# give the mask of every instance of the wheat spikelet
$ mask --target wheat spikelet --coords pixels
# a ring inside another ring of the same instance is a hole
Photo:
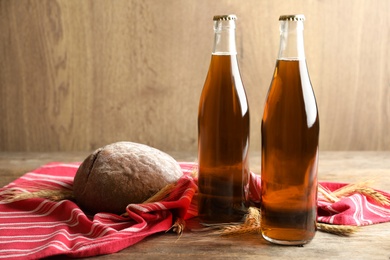
[[[345,196],[354,193],[359,193],[366,196],[371,198],[377,202],[383,205],[390,205],[390,201],[389,199],[379,192],[371,188],[367,187],[360,187],[356,188],[352,191],[346,191],[339,196]]]
[[[194,167],[191,172],[190,176],[193,178],[199,177],[198,176],[198,168],[196,167]]]
[[[332,192],[334,196],[339,197],[345,196],[350,194],[354,192],[358,189],[364,187],[369,187],[372,183],[372,181],[362,181],[364,182],[360,182],[353,184],[349,184],[336,190]]]
[[[146,200],[143,202],[141,203],[144,204],[151,203],[160,201],[167,197],[176,187],[176,183],[171,183],[173,184],[169,184],[164,187],[151,197]],[[120,215],[123,217],[127,217],[129,216],[127,212],[125,212]]]
[[[160,201],[168,196],[176,187],[176,183],[171,183],[173,184],[169,184],[164,187],[151,197],[142,203],[143,204],[151,203]],[[123,212],[125,213],[121,214],[122,217],[127,217],[129,216],[127,212]]]
[[[245,219],[244,225],[260,225],[261,214],[260,213],[260,209],[253,207],[249,207],[248,212]]]
[[[219,232],[221,236],[237,235],[246,234],[250,234],[257,233],[255,234],[261,233],[261,230],[260,225],[256,224],[248,225],[242,224],[244,225],[236,225],[226,226]]]
[[[242,234],[259,233],[261,232],[260,225],[261,214],[260,213],[260,209],[253,207],[249,207],[248,212],[249,213],[245,216],[245,220],[243,224],[231,225],[221,225],[220,228],[221,230],[216,232],[224,236],[231,235],[238,235]]]
[[[337,235],[342,236],[348,236],[352,234],[357,231],[358,228],[356,226],[344,225],[336,225],[321,223],[317,223],[316,225],[318,230],[321,231]]]
[[[171,183],[173,184],[169,184],[164,187],[154,195],[145,201],[144,200],[143,204],[160,201],[165,198],[175,189],[176,185],[175,183]]]
[[[390,200],[385,196],[381,193],[372,188],[368,187],[370,186],[368,185],[372,183],[372,181],[364,181],[366,182],[362,182],[354,184],[347,185],[333,192],[332,191],[333,195],[340,198],[341,197],[347,196],[354,193],[359,193],[366,196],[371,198],[377,202],[383,205],[390,205]]]
[[[229,236],[246,234],[261,233],[261,229],[260,225],[256,224],[250,225],[241,224],[243,225],[237,225],[225,226],[219,231],[216,232],[221,235],[226,236],[231,235]],[[324,232],[333,234],[341,236],[349,236],[355,232],[359,229],[355,226],[343,225],[335,225],[331,224],[317,223],[316,226],[318,230]]]
[[[322,194],[326,200],[327,199],[330,202],[334,203],[335,202],[339,201],[339,198],[337,197],[331,192],[327,189],[325,188],[320,184],[318,184],[318,192]]]
[[[246,216],[245,222],[243,224],[231,225],[221,225],[217,228],[221,229],[213,233],[218,234],[224,236],[230,236],[246,234],[261,233],[260,218],[261,220],[261,212],[259,208],[250,207]],[[357,230],[357,227],[353,226],[345,225],[337,225],[321,223],[316,223],[316,228],[320,231],[342,236],[349,236]]]
[[[328,190],[321,185],[319,183],[318,188],[318,192],[322,194],[324,198],[330,202],[336,202],[340,200],[340,198],[350,195],[354,193],[359,193],[373,199],[375,201],[383,205],[390,205],[390,200],[385,196],[381,193],[372,188],[371,189],[368,185],[372,183],[371,181],[364,181],[366,182],[361,182],[354,184],[350,184],[343,187],[337,190],[332,192]]]
[[[180,218],[178,218],[169,230],[166,231],[167,233],[170,229],[171,230],[176,233],[180,235],[182,234],[185,228],[185,224],[186,224],[184,219]]]
[[[22,200],[37,198],[43,198],[48,199],[54,201],[59,201],[69,199],[69,200],[73,200],[74,199],[73,192],[72,190],[58,188],[60,189],[46,189],[34,191],[22,191],[13,189],[7,190],[3,195],[3,197],[2,201],[9,203]]]
[[[367,188],[360,188],[355,191],[371,198],[377,202],[383,205],[390,205],[390,200],[385,196],[381,193],[371,188]]]

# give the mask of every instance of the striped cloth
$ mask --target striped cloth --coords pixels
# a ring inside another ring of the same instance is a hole
[[[359,193],[355,193],[351,195],[341,198],[339,201],[332,203],[328,201],[323,197],[319,195],[318,202],[318,212],[317,221],[320,222],[332,224],[337,224],[361,226],[368,225],[390,221],[390,205],[382,205],[371,198]],[[346,183],[342,183],[320,182],[321,185],[331,191],[337,190],[347,185]],[[386,197],[390,200],[390,194],[382,191],[378,191]]]
[[[330,202],[323,196],[319,194],[317,202],[317,221],[319,222],[338,225],[344,225],[361,226],[386,222],[390,221],[390,205],[384,205],[380,204],[371,198],[359,193],[354,193],[354,194],[340,198],[340,200],[334,203]],[[261,181],[260,176],[251,173],[250,196],[251,201],[255,203],[256,206],[259,206],[261,202]],[[335,191],[349,184],[345,183],[321,182],[319,183],[326,189],[331,192]],[[377,191],[390,200],[390,194],[382,191]]]
[[[191,201],[197,189],[196,183],[190,175],[193,171],[194,164],[181,164],[184,175],[178,182],[177,187],[166,200],[160,202],[138,205],[129,205],[126,210],[129,215],[125,217],[113,214],[103,213],[87,216],[74,202],[67,200],[56,202],[38,198],[8,203],[0,202],[0,259],[34,259],[63,254],[73,257],[83,257],[114,253],[135,243],[152,234],[170,229],[176,218],[188,219],[196,215],[196,206],[191,205]],[[6,195],[10,189],[23,191],[47,188],[72,188],[73,179],[80,163],[70,164],[50,163],[24,175],[0,190],[0,199]]]
[[[131,204],[126,208],[128,216],[105,213],[99,213],[92,216],[86,215],[74,202],[67,200],[55,202],[39,198],[24,200],[10,203],[0,200],[0,259],[34,259],[63,254],[72,257],[85,257],[113,253],[132,245],[152,234],[169,230],[177,219],[188,219],[197,215],[196,195],[197,187],[197,180],[191,177],[198,166],[194,163],[180,163],[184,175],[179,181],[174,191],[163,201],[145,204]],[[390,221],[390,207],[379,206],[362,195],[355,194],[332,204],[319,200],[319,221],[336,224],[364,225]],[[0,199],[5,197],[10,190],[31,191],[44,188],[63,188],[72,189],[73,179],[80,163],[50,163],[24,175],[0,190]],[[253,204],[258,204],[260,200],[260,177],[252,173],[250,185],[250,197]],[[344,184],[320,183],[332,191]],[[390,194],[384,193],[383,194],[390,198]]]

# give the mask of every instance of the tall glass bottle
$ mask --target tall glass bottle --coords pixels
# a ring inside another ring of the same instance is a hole
[[[198,212],[200,220],[204,223],[222,223],[242,221],[244,216],[247,212],[247,196],[249,173],[248,159],[249,139],[249,109],[245,91],[242,83],[237,60],[237,54],[235,40],[235,15],[214,16],[214,44],[209,69],[200,99],[198,115],[198,155],[199,171],[198,186],[199,190],[198,203]]]
[[[262,185],[261,228],[263,237],[273,243],[289,245],[301,245],[310,242],[315,234],[316,229],[317,199],[317,170],[319,150],[319,120],[315,96],[310,81],[305,58],[303,34],[303,22],[305,18],[303,15],[285,15],[279,17],[280,25],[280,47],[276,66],[266,100],[262,122],[262,162],[261,177]]]

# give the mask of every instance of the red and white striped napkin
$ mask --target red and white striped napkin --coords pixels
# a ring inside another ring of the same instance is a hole
[[[318,196],[317,205],[317,221],[319,222],[338,225],[346,225],[361,226],[386,222],[390,221],[390,205],[382,205],[371,198],[359,193],[355,193],[349,196],[343,197],[338,202],[329,202],[324,196]],[[261,180],[259,175],[251,174],[250,193],[251,201],[258,205],[262,202],[260,200],[261,192]],[[344,183],[323,182],[319,182],[323,187],[332,192],[337,190],[349,184]],[[382,191],[377,191],[381,193],[390,200],[390,194]]]
[[[176,189],[163,201],[146,204],[132,204],[127,207],[128,216],[123,216],[107,213],[99,213],[92,216],[86,215],[74,202],[67,200],[56,202],[39,198],[25,200],[9,203],[0,200],[0,259],[34,259],[63,254],[72,257],[85,257],[113,253],[132,245],[152,234],[169,230],[177,218],[188,219],[197,215],[196,202],[197,180],[190,176],[197,167],[196,163],[180,163],[184,175],[179,181]],[[319,200],[318,220],[322,222],[337,224],[364,225],[390,221],[390,206],[381,206],[362,195],[354,194],[335,203],[329,203]],[[0,190],[0,199],[4,197],[10,189],[29,191],[42,187],[53,188],[72,188],[73,178],[79,166],[79,163],[64,164],[60,163],[50,163],[24,175]],[[260,193],[260,177],[251,173],[250,191],[252,203],[259,203]],[[320,183],[331,191],[345,184]],[[386,196],[390,198],[390,194],[382,193]]]
[[[342,198],[338,201],[333,203],[328,201],[323,197],[319,195],[318,202],[318,212],[317,221],[320,222],[332,224],[338,224],[360,226],[368,225],[390,221],[390,205],[382,205],[371,198],[359,193],[356,193]],[[331,191],[335,191],[349,184],[343,183],[321,182],[321,185]],[[390,194],[382,191],[378,191],[386,197],[390,200]]]

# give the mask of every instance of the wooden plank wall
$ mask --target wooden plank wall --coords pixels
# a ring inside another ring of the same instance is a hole
[[[305,31],[306,54],[312,82],[317,98],[321,122],[320,150],[390,150],[390,127],[390,0],[298,0],[294,1],[276,0],[217,1],[201,0],[125,0],[108,1],[98,0],[73,1],[61,0],[40,0],[22,1],[0,0],[0,151],[88,151],[115,141],[126,140],[144,143],[166,151],[195,151],[197,147],[197,112],[199,96],[207,73],[213,39],[212,18],[214,14],[235,13],[238,17],[237,39],[240,67],[251,110],[251,150],[260,150],[260,125],[264,102],[274,67],[279,43],[278,18],[280,14],[301,13],[306,14]]]

